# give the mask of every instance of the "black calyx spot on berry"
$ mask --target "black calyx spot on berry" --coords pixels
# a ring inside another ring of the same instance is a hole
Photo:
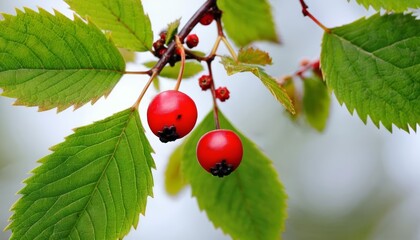
[[[210,173],[214,176],[222,177],[227,176],[231,173],[234,169],[232,164],[228,164],[225,160],[220,161],[222,162],[216,163],[214,167],[210,168]]]
[[[158,131],[157,135],[158,135],[160,141],[164,143],[165,143],[177,140],[179,137],[179,136],[176,131],[176,127],[172,125],[173,126],[166,126],[161,130],[163,131]]]

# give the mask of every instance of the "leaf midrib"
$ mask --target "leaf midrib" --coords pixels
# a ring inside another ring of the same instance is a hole
[[[121,132],[121,133],[118,138],[118,140],[115,146],[114,151],[110,156],[108,161],[106,165],[93,190],[91,195],[90,196],[88,201],[85,206],[80,212],[81,213],[87,212],[86,211],[87,207],[89,206],[95,193],[98,191],[98,186],[99,184],[102,180],[112,160],[113,159],[117,160],[114,157],[123,137],[122,136],[124,135],[130,121],[131,121],[132,115],[136,112],[132,108],[127,119],[127,121]],[[72,228],[69,232],[69,236],[75,229],[77,230],[76,226],[82,217],[82,214],[80,214],[79,217],[74,224]]]

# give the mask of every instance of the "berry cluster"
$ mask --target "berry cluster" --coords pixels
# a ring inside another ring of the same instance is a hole
[[[160,58],[167,52],[168,48],[166,44],[167,33],[166,31],[162,31],[159,35],[159,39],[154,42],[153,45],[154,52],[153,52],[156,57]],[[199,39],[197,35],[195,34],[191,34],[186,37],[186,44],[190,49],[195,47],[199,44]],[[177,62],[181,60],[181,50],[178,48],[176,48],[174,53],[171,57],[168,63],[172,66]]]
[[[216,129],[207,133],[201,137],[197,145],[196,152],[199,164],[207,171],[213,175],[220,177],[227,176],[237,168],[241,162],[243,154],[243,149],[241,139],[237,134],[230,130],[220,129],[215,98],[223,102],[230,98],[230,91],[225,87],[221,87],[215,88],[214,80],[211,73],[211,69],[209,69],[209,74],[201,76],[198,80],[200,88],[204,91],[211,90],[215,106]],[[164,91],[156,95],[152,100],[147,110],[147,118],[148,124],[152,132],[158,137],[161,142],[165,143],[177,140],[185,136],[194,128],[197,118],[197,108],[193,100],[186,94],[179,91],[177,89]],[[153,45],[155,57],[161,58],[166,52],[168,48],[166,44],[167,32],[161,32],[158,40]],[[183,64],[185,59],[181,59],[183,50],[180,46],[181,44],[177,41],[177,47],[168,63],[172,65],[181,60]],[[199,22],[205,26],[210,25],[218,15],[212,10],[205,13]],[[185,38],[185,42],[188,48],[193,48],[197,46],[199,42],[199,37],[195,34],[190,34]],[[193,56],[186,52],[186,55],[195,58]]]

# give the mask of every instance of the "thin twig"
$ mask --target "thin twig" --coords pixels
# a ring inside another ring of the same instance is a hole
[[[332,31],[329,28],[324,25],[308,11],[308,5],[303,1],[305,0],[299,0],[302,7],[302,14],[305,16],[307,16],[313,20],[316,24],[322,28],[325,32],[329,33]]]

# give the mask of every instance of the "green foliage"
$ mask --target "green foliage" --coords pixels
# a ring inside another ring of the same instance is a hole
[[[356,0],[357,2],[367,8],[370,6],[377,10],[383,9],[391,11],[403,12],[409,8],[416,8],[420,7],[420,1],[418,0]]]
[[[180,146],[174,150],[169,158],[169,159],[165,173],[165,188],[167,193],[171,195],[175,195],[179,193],[187,184],[182,174],[181,167],[181,162],[184,156],[185,140]]]
[[[313,76],[314,77],[305,78],[303,82],[304,93],[302,101],[303,109],[306,119],[311,126],[320,132],[324,130],[329,116],[330,105],[331,99],[330,94],[324,82],[320,78]]]
[[[203,67],[200,63],[194,62],[186,62],[184,68],[183,78],[186,79],[193,77],[205,69]],[[179,63],[181,62],[177,62],[173,67],[169,66],[164,67],[158,76],[169,78],[172,79],[177,79],[181,64]],[[156,65],[156,61],[145,62],[144,64],[146,67],[151,68]]]
[[[272,64],[272,60],[268,53],[258,49],[251,47],[247,47],[249,48],[241,48],[238,54],[238,61],[242,63],[251,64],[255,64],[264,66],[265,65],[270,65]]]
[[[56,11],[55,16],[39,8],[39,13],[26,8],[24,12],[18,11],[16,16],[4,15],[5,19],[0,22],[0,86],[3,90],[2,96],[17,98],[16,105],[39,106],[39,110],[47,110],[57,107],[59,112],[73,105],[77,108],[90,101],[94,102],[102,96],[108,94],[113,88],[121,77],[125,69],[125,63],[118,50],[101,31],[92,24],[87,24],[78,18],[72,21]]]
[[[180,19],[178,19],[173,22],[169,23],[167,28],[166,35],[165,44],[167,45],[173,40],[175,36],[178,32],[178,28],[180,24]]]
[[[144,213],[148,196],[152,196],[153,182],[151,168],[155,166],[151,154],[152,150],[144,134],[137,110],[128,109],[88,126],[76,129],[74,134],[66,138],[66,141],[52,148],[53,154],[40,159],[41,165],[33,171],[34,175],[25,181],[26,185],[19,193],[23,196],[13,207],[14,214],[11,218],[11,224],[7,227],[13,231],[11,239],[114,239],[121,238],[127,234],[132,226],[137,226],[140,213]]]
[[[420,121],[420,57],[420,22],[410,15],[398,14],[381,15],[377,14],[367,19],[364,18],[350,24],[332,29],[330,33],[326,33],[323,39],[321,59],[321,65],[327,84],[334,92],[340,103],[345,103],[350,112],[356,111],[365,124],[369,115],[373,122],[378,128],[380,121],[388,130],[392,131],[392,124],[407,131],[409,126],[415,130],[417,125]]]
[[[218,0],[217,5],[223,12],[222,20],[226,31],[230,38],[239,46],[245,46],[255,41],[267,40],[273,42],[279,42],[271,10],[271,6],[267,0],[238,0],[234,1],[230,0]]]
[[[221,62],[224,66],[226,70],[228,75],[231,75],[240,72],[251,72],[262,81],[262,82],[269,90],[275,97],[289,112],[294,113],[295,111],[292,102],[287,93],[276,81],[275,79],[266,73],[261,67],[254,65],[238,62],[229,57],[223,57]]]
[[[135,0],[115,0],[111,1],[105,0],[92,0],[88,1],[82,0],[65,0],[66,3],[76,12],[81,16],[92,21],[100,27],[101,29],[111,31],[112,38],[118,47],[125,48],[135,51],[152,51],[153,34],[149,17],[144,12],[141,1]]]
[[[214,129],[214,121],[212,113],[208,114],[201,124],[190,135],[185,143],[181,164],[182,173],[189,184],[191,184],[192,194],[196,197],[200,209],[205,210],[209,218],[216,227],[220,227],[225,232],[232,236],[233,239],[250,240],[260,239],[269,240],[278,240],[281,236],[281,232],[284,227],[286,215],[286,195],[271,161],[258,149],[258,147],[243,135],[239,133],[227,119],[219,112],[221,128],[235,131],[240,137],[242,141],[244,149],[244,154],[242,162],[238,169],[227,177],[221,178],[216,177],[203,170],[196,159],[196,145],[201,136],[207,132]]]

